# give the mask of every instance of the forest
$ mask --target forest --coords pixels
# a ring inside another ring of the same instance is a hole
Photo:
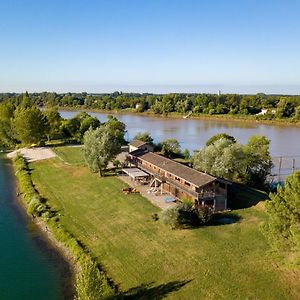
[[[52,92],[32,93],[30,95],[26,92],[25,94],[9,93],[4,93],[0,94],[0,102],[9,100],[17,105],[21,103],[25,95],[35,105],[42,107],[62,107],[115,111],[127,110],[133,112],[145,112],[162,115],[177,114],[185,115],[192,114],[193,116],[210,115],[222,115],[251,117],[256,119],[269,120],[284,119],[294,123],[300,120],[300,95],[268,95],[261,93],[254,95],[226,94],[191,94],[175,93],[171,94],[129,93],[116,92],[104,94],[72,93],[64,93],[60,94]]]

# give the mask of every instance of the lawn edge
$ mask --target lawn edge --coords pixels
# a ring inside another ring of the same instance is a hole
[[[66,261],[69,264],[71,272],[71,280],[73,288],[73,298],[78,300],[82,299],[76,295],[77,285],[77,281],[80,276],[84,278],[87,275],[82,273],[89,273],[89,270],[84,270],[86,263],[90,263],[96,266],[97,269],[104,280],[103,284],[105,292],[103,296],[107,297],[112,296],[118,291],[117,287],[105,271],[99,264],[93,256],[88,248],[87,248],[62,225],[59,219],[56,219],[44,217],[36,212],[30,212],[30,202],[32,195],[41,198],[39,193],[35,188],[32,179],[30,171],[26,170],[27,180],[26,184],[29,184],[31,189],[34,190],[35,195],[29,194],[21,180],[23,170],[20,170],[17,165],[17,159],[21,159],[28,167],[28,165],[24,157],[19,157],[15,159],[12,159],[12,163],[16,180],[16,189],[21,202],[21,206],[46,239],[49,244],[54,246],[59,253]],[[46,206],[47,212],[51,212],[52,208],[47,204]],[[89,275],[92,277],[93,273]]]

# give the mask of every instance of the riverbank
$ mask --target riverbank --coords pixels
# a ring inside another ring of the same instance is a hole
[[[32,224],[30,228],[38,233],[38,241],[39,246],[46,255],[52,256],[59,270],[62,284],[64,299],[69,300],[74,299],[75,293],[75,279],[76,275],[80,270],[79,264],[75,261],[73,256],[69,249],[61,242],[56,239],[54,235],[43,220],[28,213],[28,205],[24,197],[23,197],[18,178],[15,174],[14,180],[16,189],[17,198],[19,207],[19,212],[23,213],[30,220]],[[15,167],[13,163],[13,158],[8,158],[12,163],[12,170],[16,171]]]
[[[50,207],[45,199],[41,197],[31,181],[31,176],[24,157],[18,157],[14,159],[14,168],[18,180],[17,184],[19,191],[21,202],[29,215],[31,215],[33,221],[50,243],[64,258],[70,267],[70,277],[68,283],[64,286],[67,290],[68,295],[65,299],[73,299],[75,295],[79,299],[89,299],[90,294],[94,292],[92,282],[95,286],[98,291],[99,289],[96,285],[101,287],[101,295],[110,296],[113,294],[113,290],[108,281],[108,279],[104,273],[97,268],[91,255],[76,238],[65,229],[60,222],[60,218],[58,213]]]
[[[0,249],[1,280],[0,299],[28,299],[37,300],[41,299],[52,300],[74,299],[71,292],[72,285],[70,282],[70,267],[66,260],[40,229],[27,214],[22,199],[17,197],[18,187],[12,163],[4,154],[0,153],[0,221],[1,251]],[[45,296],[45,290],[49,291]]]
[[[242,121],[249,124],[258,124],[278,126],[295,126],[300,127],[300,121],[294,121],[290,119],[280,119],[264,120],[258,119],[254,116],[238,115],[227,115],[229,114],[221,115],[197,114],[197,115],[193,114],[186,119],[201,120],[207,120],[227,122],[240,122]],[[85,107],[79,106],[71,107],[67,107],[56,107],[62,111],[76,111],[81,112],[81,111],[97,113],[113,114],[126,115],[124,114],[131,115],[148,116],[160,118],[179,119],[183,119],[186,114],[182,114],[174,112],[167,114],[156,114],[150,111],[142,112],[138,112],[134,110],[130,109],[118,110],[110,110],[96,109]]]

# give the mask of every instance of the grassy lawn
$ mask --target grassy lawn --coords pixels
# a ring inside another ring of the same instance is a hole
[[[78,146],[61,146],[59,147],[53,147],[52,150],[64,161],[70,164],[76,165],[80,165],[85,163],[82,153],[82,147]]]
[[[51,206],[60,210],[62,223],[91,250],[98,260],[121,290],[140,299],[161,299],[165,297],[171,299],[297,299],[297,291],[275,267],[268,253],[268,247],[264,238],[258,228],[265,216],[261,205],[235,211],[241,218],[240,222],[233,224],[207,227],[190,230],[171,230],[157,221],[152,221],[151,214],[160,210],[139,195],[124,195],[120,190],[126,185],[115,177],[100,178],[83,166],[67,165],[57,158],[31,163],[33,180],[38,190],[49,202]],[[60,148],[58,153],[66,158],[67,162],[76,164],[80,161],[78,148]]]

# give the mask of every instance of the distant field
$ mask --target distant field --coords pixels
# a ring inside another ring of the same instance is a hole
[[[120,190],[126,185],[115,177],[100,178],[81,165],[67,165],[57,158],[38,162],[31,164],[34,183],[42,195],[47,198],[52,207],[59,209],[62,214],[62,223],[89,248],[123,292],[132,295],[137,299],[160,299],[164,297],[171,299],[298,299],[300,282],[294,283],[294,287],[287,281],[287,277],[279,273],[272,262],[265,239],[259,231],[259,226],[266,217],[260,205],[254,207],[235,211],[241,218],[240,222],[233,224],[207,227],[190,230],[171,230],[160,223],[152,220],[151,215],[160,210],[139,195],[124,195]],[[80,149],[63,147],[54,151],[71,164],[77,164],[82,161]]]

